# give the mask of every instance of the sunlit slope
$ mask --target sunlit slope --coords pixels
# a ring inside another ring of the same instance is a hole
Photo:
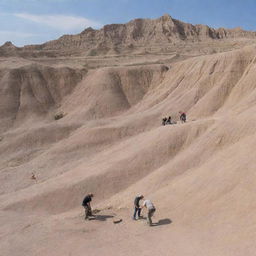
[[[216,164],[215,158],[220,154],[225,158],[225,162],[217,168],[226,171],[228,163],[234,156],[229,154],[229,148],[235,148],[237,144],[241,150],[249,150],[246,145],[248,136],[251,142],[255,139],[254,130],[255,67],[254,58],[256,52],[254,47],[249,47],[242,50],[194,58],[167,66],[155,65],[140,67],[121,67],[92,70],[88,72],[66,69],[56,71],[44,66],[7,71],[2,79],[3,99],[12,103],[15,96],[15,102],[25,102],[19,107],[12,105],[8,111],[14,116],[18,116],[11,128],[3,133],[0,146],[1,158],[1,189],[2,197],[1,204],[9,209],[37,210],[60,212],[68,210],[78,205],[86,189],[105,196],[97,198],[101,201],[133,186],[135,182],[145,182],[149,175],[158,176],[149,190],[144,191],[153,193],[162,189],[167,181],[171,183],[176,175],[196,174],[203,166],[211,166],[212,162]],[[161,116],[172,115],[177,121],[179,109],[188,112],[188,124],[180,125],[161,127]],[[30,171],[36,171],[40,182],[34,185],[29,179]],[[232,161],[236,168],[243,168],[244,164],[237,151],[236,162]],[[64,111],[67,115],[56,122],[53,117],[57,111]],[[11,89],[21,84],[13,79],[17,77],[22,80],[21,93],[17,95],[17,91]],[[70,80],[70,71],[74,77],[69,84],[61,74],[64,72]],[[233,168],[230,168],[229,183],[233,181]],[[2,121],[6,120],[6,113],[4,110],[1,115]],[[245,168],[252,170],[253,160]],[[208,167],[204,169],[206,177],[210,175]],[[38,101],[44,107],[44,111],[38,107]],[[53,101],[49,95],[57,95]],[[132,193],[138,193],[136,188]],[[13,192],[19,190],[19,195]],[[64,197],[70,200],[60,200]],[[227,186],[223,183],[223,189]]]

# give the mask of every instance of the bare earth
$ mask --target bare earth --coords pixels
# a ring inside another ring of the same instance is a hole
[[[162,48],[151,52],[140,51],[91,56],[21,56],[13,55],[0,57],[0,224],[0,256],[64,256],[134,255],[217,256],[254,256],[256,251],[256,163],[255,159],[256,141],[256,60],[256,39],[239,37],[217,42],[207,40],[196,43],[189,42],[184,48],[172,45],[172,50],[162,53]],[[131,220],[134,196],[142,193],[155,204],[154,226],[148,227],[144,219],[136,221]],[[100,210],[94,220],[84,222],[84,212],[80,202],[89,191],[95,194],[92,204],[93,208]],[[161,118],[170,115],[177,121],[176,125],[161,126]],[[186,111],[189,122],[181,124],[178,117],[178,111]],[[64,118],[55,121],[54,116],[63,112]],[[112,222],[116,219],[123,219],[117,225]],[[32,171],[38,180],[30,179]]]

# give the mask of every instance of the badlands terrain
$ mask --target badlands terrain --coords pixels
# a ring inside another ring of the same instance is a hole
[[[125,24],[106,25],[100,30],[88,28],[78,35],[66,35],[56,40],[40,45],[16,47],[10,41],[0,47],[0,223],[0,256],[78,256],[121,255],[230,256],[254,256],[256,252],[256,132],[256,33],[239,29],[214,29],[204,25],[190,25],[165,15],[155,20],[137,19]],[[133,203],[134,197],[140,193],[154,202],[156,209],[152,227],[147,226],[145,220],[132,221]],[[99,211],[95,220],[84,221],[84,211],[81,205],[83,197],[90,192],[95,194],[91,207]],[[161,126],[162,117],[170,115],[178,122],[174,125]],[[179,111],[186,111],[188,119],[186,124],[179,123]],[[115,218],[121,218],[122,222],[113,224]],[[63,118],[55,120],[57,114],[62,114]],[[30,178],[34,172],[36,180]]]

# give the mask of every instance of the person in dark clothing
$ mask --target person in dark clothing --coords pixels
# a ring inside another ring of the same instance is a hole
[[[186,113],[182,112],[180,112],[180,121],[183,123],[187,122],[186,121]]]
[[[142,195],[140,195],[136,197],[134,201],[134,212],[133,219],[136,220],[136,216],[138,212],[138,218],[142,217],[140,215],[141,211],[140,204],[139,205],[140,200],[144,198],[144,196]]]
[[[162,125],[165,126],[167,121],[167,118],[165,116],[162,120]]]
[[[168,124],[172,124],[171,117],[172,116],[169,116],[166,122]]]
[[[92,216],[92,211],[90,203],[92,201],[92,197],[95,196],[91,193],[87,195],[86,195],[84,199],[83,198],[82,206],[84,207],[85,211],[85,220],[90,218],[88,217],[91,216]]]

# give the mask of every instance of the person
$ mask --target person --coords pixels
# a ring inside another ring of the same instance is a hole
[[[165,126],[167,121],[167,118],[165,116],[162,120],[162,125]]]
[[[94,195],[91,193],[87,195],[86,195],[84,199],[83,198],[82,206],[84,207],[85,211],[85,220],[89,219],[89,216],[92,216],[92,211],[90,203],[91,202]]]
[[[180,121],[183,123],[187,122],[186,121],[186,113],[184,112],[179,112],[180,114]]]
[[[134,212],[133,219],[136,220],[136,216],[138,212],[138,220],[141,216],[141,212],[140,203],[139,205],[140,200],[144,198],[144,196],[142,195],[140,195],[136,197],[134,201]]]
[[[37,183],[37,178],[34,172],[32,172],[31,175],[31,179],[36,181]]]
[[[171,117],[172,116],[169,116],[166,122],[168,124],[172,124]]]
[[[154,214],[155,210],[156,211],[155,207],[152,202],[148,199],[144,201],[142,208],[145,208],[143,207],[147,208],[148,212],[147,215],[147,223],[150,225],[148,226],[152,226],[152,219],[151,219]]]

